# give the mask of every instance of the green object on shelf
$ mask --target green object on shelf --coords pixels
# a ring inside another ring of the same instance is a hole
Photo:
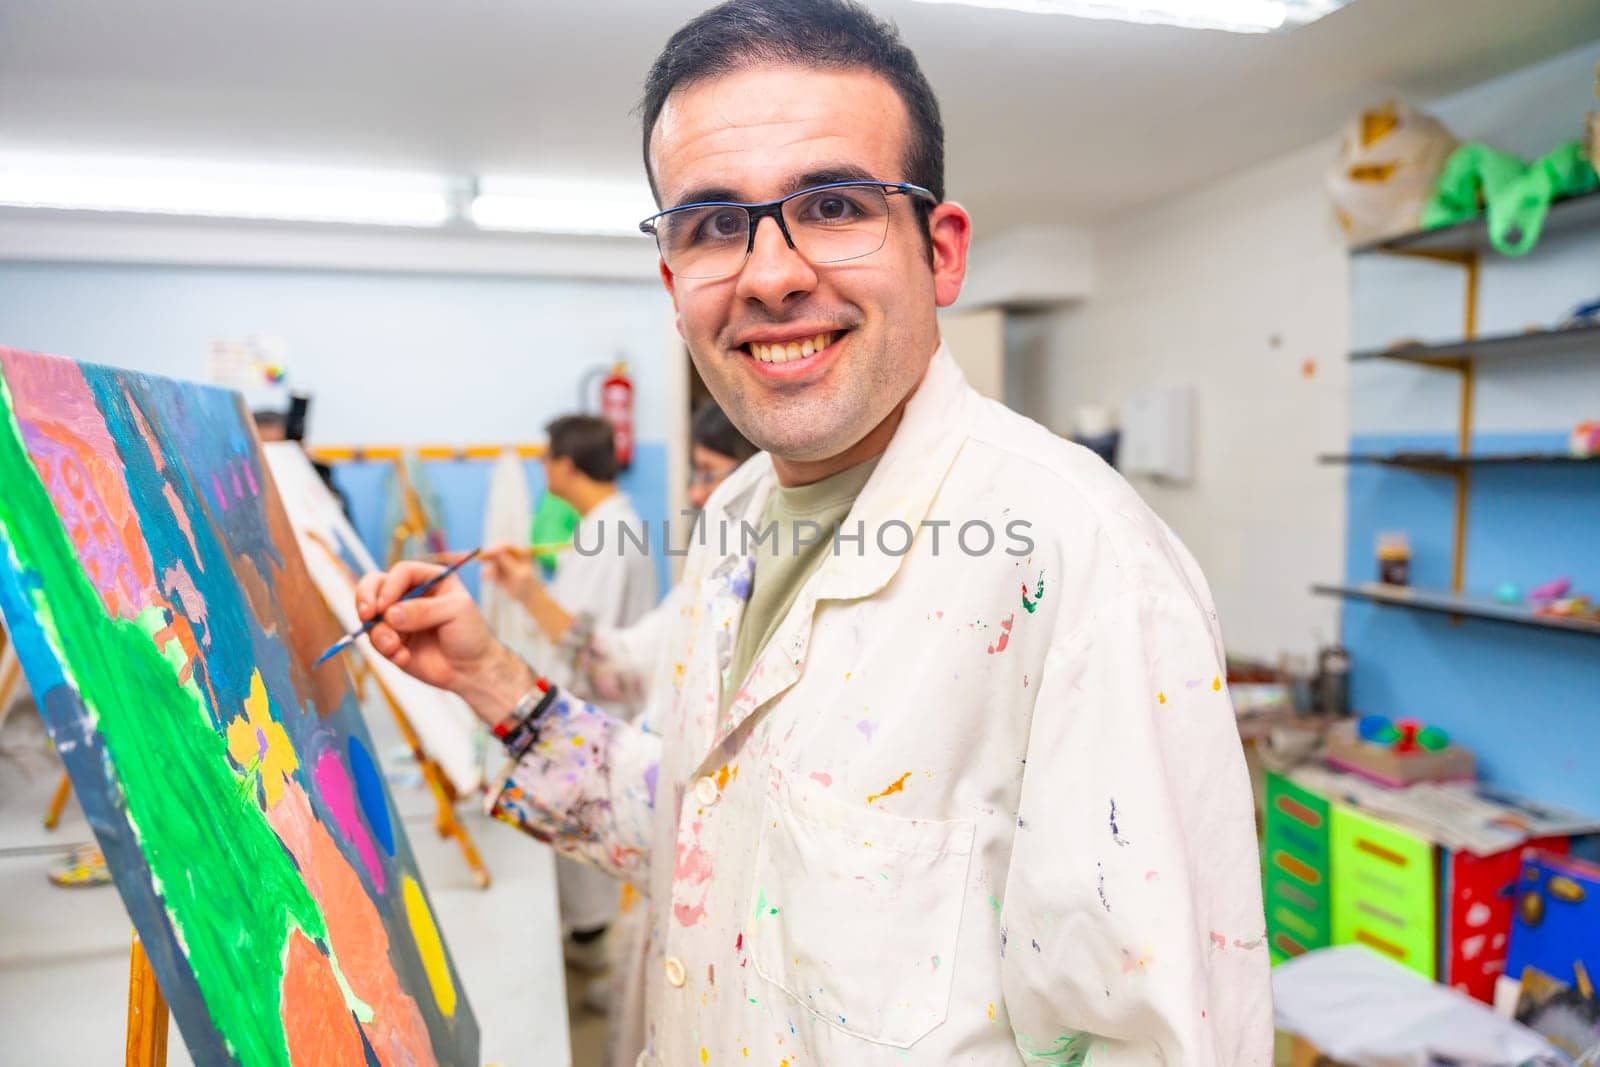
[[[569,503],[546,490],[542,493],[532,521],[529,543],[537,545],[566,544],[572,540],[580,515]],[[533,555],[547,580],[554,575],[558,552],[547,551]]]
[[[1427,726],[1418,732],[1416,739],[1417,745],[1425,751],[1434,752],[1442,751],[1450,746],[1450,737],[1443,729],[1433,726]]]
[[[1391,722],[1377,729],[1374,734],[1373,740],[1377,743],[1385,745],[1391,744],[1400,738],[1400,732]]]
[[[1551,204],[1556,200],[1588,193],[1600,188],[1600,177],[1585,156],[1578,141],[1563,144],[1532,164],[1478,142],[1464,144],[1449,157],[1429,201],[1424,205],[1421,216],[1423,230],[1453,225],[1479,216],[1481,204],[1486,211],[1488,233],[1495,250],[1509,256],[1525,255],[1538,241]]]

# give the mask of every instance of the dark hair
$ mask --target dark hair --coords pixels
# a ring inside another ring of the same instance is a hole
[[[252,412],[252,420],[258,429],[274,428],[287,429],[288,418],[285,412],[269,409],[257,409]]]
[[[589,415],[566,415],[547,423],[546,430],[549,439],[548,454],[550,458],[570,458],[578,470],[590,478],[600,482],[610,483],[616,480],[619,470],[615,451],[614,432],[610,423],[603,418]]]
[[[941,202],[944,198],[944,135],[938,102],[912,51],[903,44],[894,25],[879,19],[854,0],[727,0],[695,17],[672,36],[648,73],[641,103],[644,161],[651,188],[660,204],[660,194],[649,160],[650,138],[670,94],[682,85],[767,63],[785,63],[836,70],[864,69],[889,80],[906,106],[910,124],[903,179],[927,188]],[[927,206],[918,200],[918,219],[927,237]]]
[[[741,462],[760,451],[736,428],[721,407],[713,400],[706,400],[693,413],[691,425],[691,437],[692,443]]]

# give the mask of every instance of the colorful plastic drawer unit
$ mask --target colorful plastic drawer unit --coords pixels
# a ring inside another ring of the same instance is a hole
[[[1330,906],[1330,805],[1325,799],[1280,775],[1269,772],[1266,779],[1266,805],[1264,855],[1264,894],[1270,952],[1274,964],[1331,943],[1332,929]]]
[[[1334,944],[1359,943],[1380,952],[1432,980],[1437,974],[1437,898],[1434,848],[1428,841],[1347,807],[1335,805],[1331,822],[1331,867],[1338,873],[1331,892]]]

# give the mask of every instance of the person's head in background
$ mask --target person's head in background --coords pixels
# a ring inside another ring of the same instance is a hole
[[[932,193],[933,205],[918,195],[839,194],[819,203],[817,225],[869,209],[886,218],[881,247],[840,262],[812,262],[795,247],[772,218],[758,218],[751,230],[735,212],[708,218],[750,251],[740,266],[727,276],[678,277],[663,255],[660,273],[674,303],[677,325],[705,382],[734,423],[759,447],[771,452],[780,477],[789,485],[818,479],[883,450],[939,343],[936,309],[954,302],[964,277],[971,222],[963,208],[944,201],[943,133],[938,104],[913,55],[891,27],[851,0],[731,0],[698,16],[673,36],[650,70],[641,107],[647,175],[662,210],[709,201],[765,203],[832,180],[911,183]],[[699,235],[699,226],[678,226],[677,233]],[[669,225],[657,219],[658,243]],[[823,348],[803,353],[820,336]]]
[[[706,400],[693,414],[691,426],[691,477],[689,491],[690,503],[697,509],[703,509],[712,493],[737,467],[759,450],[736,428],[715,400]]]
[[[580,414],[560,417],[547,424],[548,446],[541,459],[549,491],[567,502],[582,514],[615,491],[615,482],[619,473],[613,429],[609,422],[600,417]]]
[[[252,412],[252,416],[259,438],[264,442],[272,442],[283,441],[287,439],[288,418],[284,412],[264,409],[259,409]]]

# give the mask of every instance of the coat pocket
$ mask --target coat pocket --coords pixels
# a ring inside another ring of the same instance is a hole
[[[968,820],[935,821],[906,818],[842,803],[819,789],[779,786],[767,798],[756,860],[748,938],[756,972],[833,1028],[873,1042],[906,1049],[946,1019],[975,824]]]

